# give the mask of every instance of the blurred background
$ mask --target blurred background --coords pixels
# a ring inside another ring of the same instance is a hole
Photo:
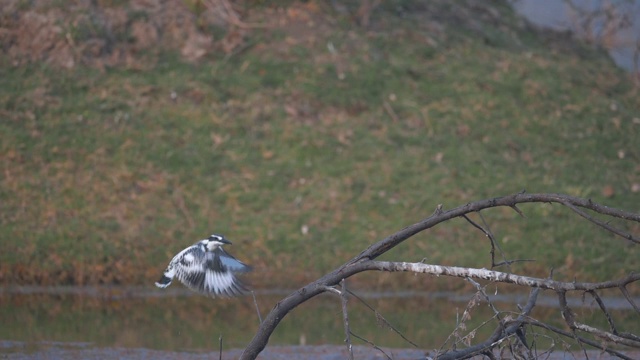
[[[252,298],[214,301],[189,295],[180,284],[163,292],[152,286],[175,253],[216,231],[232,240],[229,252],[256,269],[244,279],[257,291],[260,308],[265,313],[280,297],[344,263],[371,244],[432,214],[438,203],[445,208],[522,191],[565,193],[629,211],[640,212],[639,1],[474,1],[354,0],[350,1],[120,0],[27,1],[7,0],[0,5],[0,243],[0,318],[4,352],[22,351],[24,343],[55,341],[167,350],[212,348],[223,330],[230,347],[243,347],[259,323]],[[555,205],[523,205],[524,219],[510,209],[493,209],[482,214],[508,258],[537,260],[511,266],[515,273],[546,277],[552,267],[558,280],[604,281],[637,269],[638,249]],[[351,279],[351,290],[363,292],[422,347],[438,347],[453,328],[457,314],[474,291],[465,281],[399,274],[362,274]],[[489,245],[484,235],[462,220],[455,220],[414,237],[386,255],[385,259],[490,268]],[[340,305],[329,298],[299,308],[274,336],[275,344],[341,343]],[[389,339],[363,307],[361,331],[386,346],[407,347],[402,339]],[[504,287],[505,303],[514,304],[523,295],[515,288]],[[638,224],[615,223],[626,231],[638,233]],[[629,321],[630,331],[639,331],[638,322]]]

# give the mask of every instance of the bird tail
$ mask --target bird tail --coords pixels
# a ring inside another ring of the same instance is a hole
[[[172,281],[173,280],[165,275],[163,275],[156,283],[155,281],[155,285],[160,288],[165,288],[169,286],[171,283]]]

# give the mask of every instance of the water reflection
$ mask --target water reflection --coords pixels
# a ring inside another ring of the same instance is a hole
[[[87,343],[100,347],[140,348],[175,351],[214,351],[218,349],[219,337],[223,337],[224,349],[243,348],[253,336],[260,323],[252,296],[235,299],[211,299],[198,296],[181,288],[160,292],[150,288],[25,288],[0,289],[0,340],[20,341],[30,343],[46,342]],[[359,292],[361,296],[396,328],[420,347],[426,349],[439,347],[446,340],[473,294],[412,292],[374,293]],[[299,345],[342,344],[344,337],[340,302],[336,296],[328,294],[316,298],[298,308],[283,321],[271,338],[270,345]],[[383,321],[355,298],[349,298],[349,313],[352,332],[381,346],[407,348],[412,346],[384,325]],[[633,313],[621,299],[607,298],[605,302],[619,321],[618,327],[631,332],[640,333],[640,322],[633,318],[625,315]],[[571,298],[572,303],[581,317],[606,326],[606,319],[598,319],[597,305],[589,299]],[[557,317],[558,313],[553,296],[542,296],[533,315],[543,320]],[[264,316],[288,291],[257,292],[257,303]],[[524,304],[527,294],[494,296],[501,311],[517,311],[517,303]],[[472,309],[472,318],[466,328],[470,330],[493,316],[493,312],[484,302]],[[491,334],[492,326],[486,326],[477,332],[476,340]]]

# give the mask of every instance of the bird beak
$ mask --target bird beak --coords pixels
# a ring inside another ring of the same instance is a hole
[[[226,239],[222,238],[224,239],[220,240],[221,243],[231,245],[232,243]]]

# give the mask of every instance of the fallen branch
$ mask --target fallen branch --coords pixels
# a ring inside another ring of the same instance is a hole
[[[440,204],[431,216],[415,224],[409,226],[372,245],[338,268],[287,296],[277,303],[261,324],[256,334],[240,357],[242,359],[255,359],[267,344],[272,333],[285,316],[297,306],[339,284],[343,280],[360,272],[373,270],[382,271],[412,271],[437,275],[482,279],[497,282],[503,282],[536,288],[563,291],[581,290],[585,291],[609,288],[619,288],[634,308],[638,308],[626,291],[626,285],[639,280],[640,274],[633,273],[621,279],[597,283],[571,282],[562,282],[482,269],[472,269],[415,263],[373,261],[378,257],[416,234],[449,220],[486,209],[497,207],[509,207],[522,216],[522,212],[518,209],[517,204],[528,203],[556,203],[567,207],[592,223],[627,239],[638,245],[638,238],[614,228],[606,223],[587,214],[584,209],[606,216],[640,223],[640,214],[625,211],[601,205],[590,200],[559,194],[534,194],[518,193],[512,195],[474,202],[445,211]],[[507,330],[499,328],[499,334],[507,334]],[[494,341],[500,341],[500,335]]]

